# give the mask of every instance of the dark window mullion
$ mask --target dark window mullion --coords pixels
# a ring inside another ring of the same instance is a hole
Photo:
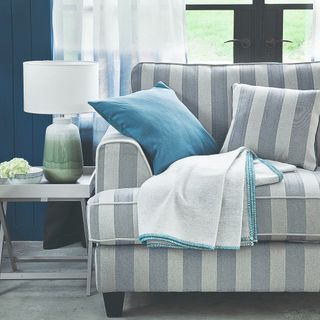
[[[264,14],[264,9],[265,7],[264,0],[255,0],[253,1],[252,10],[252,25],[251,29],[252,45],[252,62],[257,62],[261,61],[261,58],[264,54],[263,40],[262,34],[263,36]]]
[[[262,37],[260,45],[261,45],[261,51],[262,55],[260,57],[260,61],[282,62],[282,51],[283,45],[281,42],[277,42],[273,45],[269,46],[267,45],[267,41],[280,41],[283,37],[283,11],[281,8],[274,6],[275,7],[270,7],[264,11],[263,37]]]
[[[311,4],[265,4],[266,9],[274,7],[277,7],[278,9],[287,10],[291,10],[289,9],[296,10],[302,10],[307,9],[312,10],[313,8],[313,4],[309,3]]]
[[[252,50],[253,46],[252,35],[252,6],[248,6],[240,8],[234,10],[234,39],[247,39],[251,42],[250,47],[245,49],[239,44],[235,42],[233,49],[234,55],[233,59],[235,63],[240,63],[251,62],[253,61]]]

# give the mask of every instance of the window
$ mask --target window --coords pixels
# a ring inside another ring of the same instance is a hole
[[[283,15],[283,39],[289,39],[293,42],[284,44],[283,49],[283,61],[286,62],[305,61],[309,59],[309,42],[311,29],[312,17],[312,10],[284,10]]]
[[[191,10],[186,12],[187,37],[188,57],[191,62],[211,62],[213,59],[215,62],[228,63],[233,63],[233,46],[224,44],[225,39],[233,39],[233,28],[234,14],[233,10]]]
[[[188,0],[186,10],[187,42],[189,62],[209,62],[220,63],[243,62],[262,62],[267,61],[282,62],[292,62],[308,60],[308,41],[311,29],[312,15],[312,5],[311,0],[212,0]]]

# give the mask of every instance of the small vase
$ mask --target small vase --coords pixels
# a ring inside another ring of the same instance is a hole
[[[79,179],[83,171],[83,160],[80,136],[78,128],[72,123],[70,118],[54,118],[53,123],[46,129],[43,165],[44,174],[47,180],[52,183],[74,183]]]

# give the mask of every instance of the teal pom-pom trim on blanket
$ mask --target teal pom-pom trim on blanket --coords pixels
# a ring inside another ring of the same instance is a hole
[[[246,157],[246,175],[247,193],[248,197],[247,198],[247,204],[249,223],[249,232],[250,236],[249,240],[249,244],[252,245],[257,241],[256,214],[256,192],[255,187],[256,189],[255,180],[255,173],[253,167],[254,154],[252,152],[248,151],[247,150]]]
[[[240,249],[240,247],[232,246],[214,246],[182,240],[174,237],[163,234],[143,234],[139,236],[139,240],[148,247],[151,248],[169,248],[190,249],[207,250],[224,249],[235,250]],[[160,241],[156,243],[149,243],[147,242],[151,240],[152,241]],[[161,241],[163,241],[166,243],[161,243]]]
[[[264,164],[279,177],[279,182],[283,180],[283,173],[273,166],[269,161],[264,159],[258,158],[259,161]]]

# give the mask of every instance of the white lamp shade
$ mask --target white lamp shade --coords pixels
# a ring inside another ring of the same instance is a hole
[[[72,114],[90,112],[94,111],[87,102],[91,100],[97,100],[99,96],[98,63],[94,62],[49,61],[30,61],[23,63],[24,89],[24,111],[32,113],[43,114]]]

